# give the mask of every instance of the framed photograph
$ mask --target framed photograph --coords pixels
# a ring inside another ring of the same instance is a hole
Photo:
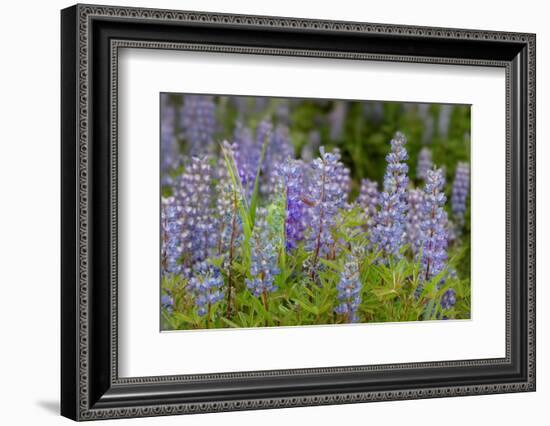
[[[61,11],[62,87],[62,338],[61,413],[69,419],[84,420],[535,391],[535,35],[487,31],[84,5],[77,5]]]

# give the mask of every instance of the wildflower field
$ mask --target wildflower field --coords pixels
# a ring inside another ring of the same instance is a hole
[[[408,103],[170,94],[160,96],[161,196],[161,286],[160,305],[162,330],[281,326],[460,319],[470,319],[470,227],[469,200],[470,178],[470,106]]]

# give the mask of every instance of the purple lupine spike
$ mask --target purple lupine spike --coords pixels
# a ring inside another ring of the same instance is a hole
[[[193,157],[189,165],[181,176],[177,190],[176,195],[181,206],[183,224],[188,236],[184,243],[184,251],[189,259],[193,262],[205,260],[208,256],[211,248],[215,246],[215,222],[211,204],[211,168],[207,157],[201,158]]]
[[[216,128],[215,109],[215,105],[213,96],[197,95],[184,95],[184,102],[181,114],[181,123],[184,137],[189,147],[189,154],[192,156],[202,156],[206,154],[210,151],[214,138]]]
[[[344,206],[348,200],[348,196],[351,188],[351,173],[349,168],[345,167],[343,163],[339,162],[335,169],[335,177],[334,181],[340,188],[343,194],[342,204],[338,205],[338,207],[344,207]],[[341,158],[340,150],[336,148],[332,152],[336,154]]]
[[[420,151],[418,155],[417,170],[417,179],[425,181],[427,176],[427,172],[433,168],[432,153],[430,149],[424,146]]]
[[[364,252],[359,249],[355,249],[352,254],[348,255],[343,270],[340,275],[340,280],[337,286],[337,298],[339,302],[338,306],[334,309],[335,313],[339,314],[344,316],[346,322],[351,323],[359,322],[359,318],[357,311],[361,302],[361,284],[359,270],[359,264],[360,260],[363,256]]]
[[[341,166],[339,153],[326,153],[323,146],[320,149],[320,158],[315,159],[311,164],[312,174],[306,197],[310,200],[306,203],[311,206],[308,210],[310,230],[307,241],[307,249],[313,252],[313,256],[311,260],[311,266],[313,274],[317,266],[318,259],[328,254],[333,243],[332,231],[338,211],[338,207],[344,204],[346,195],[342,192],[341,187],[336,181],[338,170]]]
[[[433,138],[434,123],[434,119],[430,113],[430,104],[418,104],[418,115],[423,124],[422,143],[426,145],[431,143]]]
[[[172,170],[178,167],[181,161],[178,145],[175,133],[176,111],[175,107],[169,103],[169,95],[164,93],[161,94],[160,109],[160,122],[161,126],[160,130],[161,146],[161,163],[160,165],[163,185],[168,185],[172,183],[172,181],[168,173]]]
[[[405,240],[406,230],[408,167],[405,162],[408,157],[405,147],[406,139],[402,133],[397,132],[391,142],[391,151],[386,157],[387,164],[386,172],[384,176],[384,190],[380,195],[380,208],[376,217],[376,223],[373,228],[371,234],[371,243],[382,253],[381,262],[387,261],[389,256],[398,257],[400,250]]]
[[[265,216],[265,211],[258,209],[258,217],[256,222],[251,240],[251,255],[250,278],[245,278],[245,283],[250,292],[257,297],[261,296],[266,297],[267,293],[275,292],[277,288],[274,283],[276,277],[280,272],[278,265],[278,252],[274,235],[269,229],[266,220],[261,216]]]
[[[407,242],[411,250],[414,254],[418,253],[422,246],[424,241],[424,236],[422,228],[423,216],[424,192],[419,189],[411,189],[408,193],[407,231]]]
[[[270,98],[261,96],[262,97],[255,97],[254,100],[254,112],[257,113],[261,113],[265,111],[269,103],[269,99]]]
[[[252,193],[259,160],[261,155],[261,147],[258,147],[249,128],[238,123],[234,131],[234,142],[232,151],[242,185],[245,191],[245,196],[250,197]]]
[[[446,268],[447,254],[447,238],[446,215],[444,208],[446,198],[443,191],[444,183],[444,177],[441,169],[428,171],[426,185],[424,191],[424,199],[422,205],[422,213],[423,219],[421,228],[424,235],[424,242],[422,248],[421,268],[422,280],[428,281],[442,272]]]
[[[382,102],[365,102],[363,105],[363,114],[367,121],[376,123],[380,123],[383,119],[384,115],[384,108]]]
[[[301,153],[301,157],[304,161],[308,162],[312,161],[314,157],[317,151],[318,153],[321,142],[321,136],[319,130],[311,130],[308,135],[307,142],[303,145]]]
[[[438,128],[439,136],[446,140],[448,136],[453,109],[453,105],[441,105],[440,108],[438,120]]]
[[[278,173],[280,177],[286,200],[286,218],[285,222],[286,250],[294,250],[303,239],[306,226],[305,220],[306,212],[306,205],[304,201],[305,178],[304,173],[304,164],[298,160],[294,160],[289,158],[279,166]]]
[[[162,247],[161,251],[162,275],[166,277],[182,273],[182,267],[181,263],[183,252],[183,243],[188,237],[187,231],[184,228],[182,218],[182,209],[175,197],[162,198],[161,209],[161,234]]]
[[[216,200],[216,208],[218,216],[218,227],[219,231],[217,247],[218,254],[228,254],[232,263],[235,248],[239,246],[242,239],[242,220],[238,210],[239,200],[240,196],[237,188],[235,188],[228,174],[226,165],[222,164],[220,168],[220,174],[216,188],[217,197]],[[231,145],[230,147],[225,149],[231,149]]]
[[[343,135],[345,122],[347,114],[348,106],[347,102],[343,101],[335,101],[333,105],[333,109],[330,113],[328,117],[330,129],[330,139],[333,141],[338,141],[342,139]]]
[[[270,135],[268,144],[266,148],[265,158],[263,164],[263,171],[261,188],[261,192],[269,197],[277,191],[279,178],[277,172],[277,166],[286,160],[286,159],[294,157],[289,135],[289,130],[286,126],[278,125]]]
[[[223,290],[224,280],[219,270],[205,261],[201,261],[194,265],[193,270],[193,274],[188,283],[187,289],[193,294],[196,308],[199,316],[207,315],[214,304],[222,300],[224,296]]]
[[[375,220],[377,212],[377,207],[379,199],[378,182],[372,181],[368,179],[362,179],[361,182],[360,192],[357,201],[362,208],[364,212],[366,219],[366,228],[369,229],[375,224]]]
[[[469,191],[469,164],[464,162],[458,162],[455,173],[455,178],[453,183],[451,199],[451,206],[454,219],[458,227],[458,231],[462,230],[465,222],[466,203]]]
[[[290,124],[290,106],[288,100],[281,100],[277,106],[275,114],[278,123],[287,126]]]
[[[174,309],[174,301],[173,297],[169,294],[163,294],[161,297],[161,308],[166,310],[168,314],[172,314]]]

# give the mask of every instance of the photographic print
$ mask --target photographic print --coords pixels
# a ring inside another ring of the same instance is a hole
[[[161,330],[179,330],[300,326],[470,319],[470,105],[462,105],[369,101],[162,93],[160,97],[160,304]]]

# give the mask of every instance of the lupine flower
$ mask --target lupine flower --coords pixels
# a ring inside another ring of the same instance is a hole
[[[357,310],[361,302],[361,286],[359,270],[359,262],[364,253],[363,250],[356,248],[353,253],[348,255],[343,270],[340,275],[340,280],[336,287],[338,293],[337,297],[339,304],[335,309],[336,313],[344,316],[347,323],[354,323],[359,321]]]
[[[440,304],[443,309],[447,310],[452,308],[456,303],[456,293],[454,289],[450,288],[442,296]]]
[[[217,197],[216,202],[216,208],[219,220],[218,223],[219,234],[218,238],[218,254],[222,254],[239,246],[242,239],[242,220],[238,210],[239,196],[238,190],[234,186],[229,176],[224,176],[218,180],[216,188]],[[226,169],[224,164],[224,171]]]
[[[260,113],[264,111],[267,107],[269,102],[269,98],[265,97],[255,97],[254,100],[254,110],[256,113]]]
[[[278,184],[277,166],[289,158],[294,158],[293,149],[290,140],[288,127],[280,125],[275,128],[275,130],[265,137],[269,138],[263,163],[263,170],[261,190],[263,194],[269,196],[276,192]],[[267,126],[261,131],[269,131]],[[260,142],[261,138],[257,141]]]
[[[268,293],[274,292],[277,288],[274,284],[275,278],[280,272],[278,268],[278,254],[274,236],[269,229],[266,221],[261,218],[262,212],[260,211],[251,241],[251,259],[250,274],[251,278],[246,278],[245,283],[250,292],[257,297],[264,296]]]
[[[339,163],[335,168],[335,177],[334,182],[339,186],[341,191],[343,195],[342,199],[342,203],[337,206],[339,207],[343,207],[347,201],[348,195],[350,191],[351,187],[351,174],[350,169],[344,166],[340,161]],[[334,148],[333,153],[337,154],[340,158],[340,151]]]
[[[280,102],[277,106],[276,112],[275,113],[277,120],[277,122],[283,125],[288,126],[290,123],[290,113],[289,102],[286,100]]]
[[[307,193],[309,207],[308,211],[309,215],[310,231],[308,237],[308,241],[307,248],[313,252],[311,268],[316,269],[318,258],[325,256],[329,251],[334,242],[332,235],[332,229],[335,223],[335,219],[338,212],[338,207],[343,205],[345,201],[345,195],[342,191],[341,187],[336,180],[338,171],[341,166],[339,153],[326,153],[323,146],[320,149],[320,158],[315,159],[311,164],[312,171],[312,175],[309,187]]]
[[[438,129],[440,137],[444,139],[448,138],[449,126],[450,128],[451,117],[453,109],[453,105],[441,105],[440,108],[438,120]]]
[[[307,141],[302,148],[301,155],[302,160],[308,162],[312,161],[315,155],[319,150],[321,142],[321,136],[318,130],[311,130],[308,135]]]
[[[169,314],[173,314],[173,309],[174,301],[172,296],[168,294],[165,294],[161,296],[161,307],[166,310]]]
[[[175,133],[176,110],[174,106],[170,104],[168,95],[163,93],[161,96],[160,108],[161,124],[160,134],[161,142],[161,163],[160,165],[163,185],[168,185],[172,183],[168,173],[179,166],[180,160],[180,156]]]
[[[425,181],[427,176],[427,172],[433,168],[432,153],[430,149],[424,146],[420,151],[418,155],[417,172],[417,179],[423,180]]]
[[[368,230],[375,224],[375,220],[377,212],[377,208],[379,196],[378,187],[378,182],[372,181],[368,179],[362,179],[361,184],[360,191],[359,195],[357,199],[358,204],[362,207],[366,217],[366,226]]]
[[[464,217],[466,210],[466,203],[469,191],[469,163],[460,162],[457,165],[452,189],[451,204],[453,216],[460,230],[464,225]]]
[[[424,198],[422,206],[422,214],[423,218],[422,227],[422,231],[424,235],[424,242],[422,248],[421,268],[423,280],[428,281],[442,272],[446,266],[447,256],[447,234],[445,212],[444,207],[446,198],[443,192],[444,180],[441,169],[429,171],[424,192]]]
[[[430,112],[430,104],[418,104],[418,113],[419,117],[423,123],[422,143],[425,145],[429,144],[432,142],[434,126],[434,120]]]
[[[335,101],[333,105],[333,109],[328,117],[330,129],[330,139],[334,141],[338,141],[342,138],[344,129],[345,121],[347,114],[348,107],[347,102],[343,101]]]
[[[216,127],[215,114],[215,106],[213,96],[195,95],[186,95],[184,98],[184,103],[181,115],[181,120],[184,136],[189,148],[189,154],[193,156],[201,156],[207,154],[213,141]]]
[[[365,102],[363,105],[363,114],[367,120],[376,123],[380,123],[384,116],[384,110],[382,102]]]
[[[182,219],[181,221],[182,211],[175,197],[162,198],[161,217],[162,241],[162,272],[163,276],[175,275],[182,272],[182,267],[181,262],[183,251],[183,240],[187,238],[187,233],[184,229]]]
[[[413,253],[416,254],[422,246],[424,241],[424,235],[422,227],[423,221],[424,192],[419,189],[410,189],[408,195],[407,229],[407,241]]]
[[[211,205],[211,169],[207,156],[201,159],[197,157],[193,157],[191,163],[180,177],[179,184],[176,195],[182,210],[183,225],[186,231],[187,238],[183,243],[183,249],[186,253],[189,259],[193,262],[205,260],[208,257],[210,248],[215,245],[215,222],[213,218],[213,213]]]
[[[232,153],[236,163],[237,169],[242,185],[245,190],[245,195],[251,196],[261,154],[261,145],[259,148],[254,140],[250,129],[241,125],[242,124],[238,123],[234,131],[234,137],[232,147]],[[224,142],[224,146],[228,143]]]
[[[212,305],[222,300],[224,296],[222,288],[224,284],[223,277],[218,269],[204,261],[203,261],[196,264],[193,269],[193,275],[189,281],[188,286],[188,290],[195,296],[195,304],[199,316],[203,316],[208,313]]]
[[[408,157],[405,147],[406,139],[402,133],[397,132],[391,142],[392,151],[386,157],[387,164],[386,172],[384,176],[384,190],[380,195],[380,207],[376,219],[376,223],[371,233],[371,242],[382,254],[381,262],[385,262],[389,256],[398,257],[401,248],[405,240],[406,228],[408,171],[408,167],[405,162]]]
[[[298,243],[303,240],[306,226],[305,220],[306,212],[306,205],[303,200],[305,184],[304,175],[304,164],[296,160],[287,159],[283,164],[279,166],[278,173],[280,177],[283,189],[285,191],[286,207],[285,236],[286,234],[286,249],[291,250],[297,247]]]

